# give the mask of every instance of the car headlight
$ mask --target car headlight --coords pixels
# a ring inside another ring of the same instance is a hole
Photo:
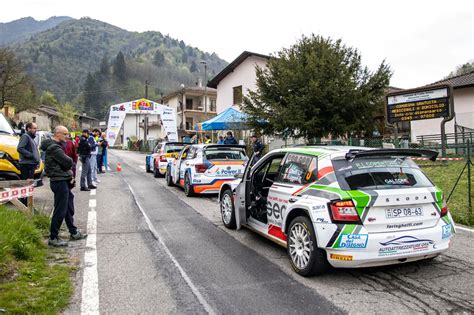
[[[0,151],[0,159],[3,159],[6,155],[6,153],[2,151]]]

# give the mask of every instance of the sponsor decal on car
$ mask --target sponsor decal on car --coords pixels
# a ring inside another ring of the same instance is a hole
[[[404,228],[419,227],[423,225],[423,222],[413,222],[408,223],[404,223],[392,224],[387,224],[387,229],[400,229]]]
[[[428,239],[420,239],[413,236],[401,236],[386,242],[379,242],[381,246],[379,249],[379,256],[387,256],[407,253],[411,253],[416,252],[429,250],[431,245],[434,250],[436,247],[435,241]]]
[[[445,239],[451,237],[452,233],[452,226],[451,224],[447,224],[447,225],[442,226],[442,239]]]
[[[353,260],[353,256],[349,255],[334,254],[332,253],[331,252],[330,257],[331,259],[336,260],[347,261],[351,261]]]
[[[338,248],[363,249],[366,248],[368,240],[368,234],[342,234],[341,237]]]

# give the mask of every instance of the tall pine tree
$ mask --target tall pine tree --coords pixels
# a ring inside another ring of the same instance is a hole
[[[120,50],[116,57],[113,64],[113,73],[115,78],[120,82],[125,82],[127,77],[126,74],[126,66],[124,56],[123,54]]]

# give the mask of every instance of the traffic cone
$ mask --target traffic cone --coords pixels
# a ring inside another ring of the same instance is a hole
[[[121,163],[117,163],[117,171],[120,172],[122,171]]]

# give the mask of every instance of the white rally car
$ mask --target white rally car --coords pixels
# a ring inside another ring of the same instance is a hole
[[[252,166],[253,158],[242,175],[234,181],[225,183],[220,190],[219,196],[222,221],[227,228],[235,229],[244,226],[286,247],[292,268],[300,275],[309,276],[322,273],[329,267],[366,267],[402,263],[435,257],[448,249],[451,237],[455,230],[454,223],[444,201],[443,193],[426,176],[409,156],[427,156],[435,160],[438,152],[410,149],[377,149],[346,147],[294,147],[271,151]]]
[[[165,175],[168,163],[177,158],[180,152],[186,145],[186,143],[178,142],[162,142],[157,144],[151,153],[146,156],[146,171],[153,173],[155,178],[159,177],[163,177]]]
[[[235,145],[197,144],[185,147],[180,153],[177,159],[168,164],[166,175],[166,181],[169,186],[176,185],[183,187],[186,196],[191,196],[195,194],[217,194],[220,188],[225,182],[235,180],[235,175],[243,173],[247,159],[245,151],[245,146]]]

